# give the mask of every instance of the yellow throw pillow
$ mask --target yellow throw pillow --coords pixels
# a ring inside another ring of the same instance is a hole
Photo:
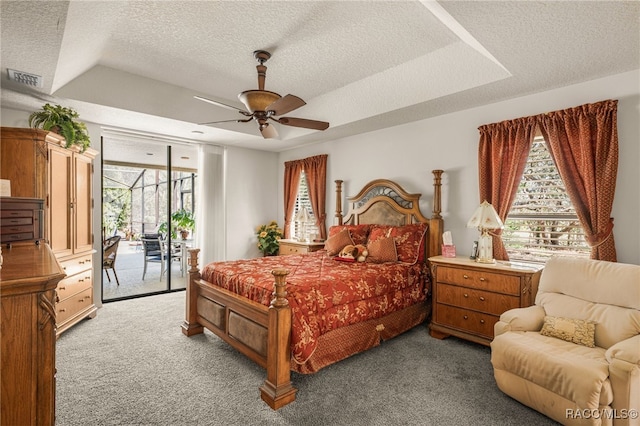
[[[566,341],[585,346],[590,348],[595,346],[595,322],[584,320],[559,317],[545,316],[543,327],[539,334],[561,339]]]
[[[325,242],[325,248],[328,255],[333,256],[338,254],[342,249],[348,245],[354,245],[353,241],[348,230],[343,228],[341,231],[334,235],[329,237]]]

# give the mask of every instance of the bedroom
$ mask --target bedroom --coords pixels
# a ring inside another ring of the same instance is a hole
[[[282,219],[283,162],[319,154],[329,154],[328,191],[334,179],[345,179],[345,192],[349,195],[371,179],[383,177],[401,182],[407,189],[429,195],[431,189],[430,170],[444,169],[443,208],[447,229],[451,231],[461,254],[466,254],[477,235],[475,231],[466,228],[466,222],[478,203],[477,160],[478,126],[507,119],[542,113],[607,99],[619,99],[618,118],[620,153],[618,182],[613,211],[616,226],[614,230],[620,262],[640,263],[640,226],[637,220],[640,215],[638,185],[640,174],[638,169],[640,132],[637,125],[640,100],[638,60],[634,66],[619,72],[602,72],[580,81],[550,87],[539,93],[529,93],[468,107],[461,111],[452,111],[442,115],[437,114],[385,129],[374,129],[349,136],[336,136],[332,139],[289,150],[269,151],[228,146],[227,155],[228,206],[244,206],[240,212],[229,209],[227,216],[225,257],[230,259],[259,255],[254,246],[254,226],[274,218]],[[2,126],[25,126],[29,111],[5,102],[3,86]],[[246,52],[245,60],[238,65],[240,70],[246,66],[250,87],[255,84],[250,52]],[[89,122],[93,140],[99,141],[101,122]],[[330,217],[334,208],[334,201],[328,197],[327,212]],[[637,34],[630,30],[629,37],[638,45]],[[278,74],[273,69],[268,77],[274,77]],[[422,206],[428,213],[429,204]],[[198,104],[200,110],[209,111]],[[96,211],[96,224],[100,217]]]

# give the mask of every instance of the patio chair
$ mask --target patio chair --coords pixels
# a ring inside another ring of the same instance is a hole
[[[168,261],[176,260],[181,261],[181,252],[167,249],[166,244],[162,236],[158,234],[144,234],[141,239],[143,245],[144,257],[144,266],[142,279],[144,280],[146,273],[148,263],[160,263],[161,270],[160,277],[161,281],[169,265]]]
[[[106,273],[109,282],[111,282],[108,270],[111,269],[113,272],[117,285],[119,286],[119,280],[115,269],[115,265],[117,254],[118,245],[121,238],[120,236],[113,236],[105,240],[103,244],[103,262],[102,266]]]

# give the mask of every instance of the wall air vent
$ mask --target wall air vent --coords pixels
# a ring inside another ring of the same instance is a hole
[[[19,71],[10,69],[6,69],[8,70],[9,80],[13,81],[30,86],[42,88],[43,86],[43,78],[40,76]]]

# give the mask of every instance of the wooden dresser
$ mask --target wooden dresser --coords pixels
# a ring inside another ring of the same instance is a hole
[[[510,263],[483,264],[464,257],[449,258],[441,256],[429,257],[433,277],[432,306],[432,317],[430,327],[430,335],[437,338],[444,338],[452,335],[486,345],[492,341],[494,336],[494,326],[502,313],[510,309],[529,306],[534,303],[543,266],[538,264]]]
[[[53,425],[55,414],[55,353],[56,331],[54,303],[56,285],[64,277],[64,273],[46,242],[13,242],[9,248],[3,243],[0,289],[1,298],[0,333],[2,361],[0,365],[1,390],[0,395],[0,425]]]
[[[94,202],[92,190],[93,164],[97,151],[90,149],[82,153],[75,147],[65,148],[65,139],[57,134],[37,129],[1,127],[0,144],[0,178],[11,180],[12,197],[28,197],[44,199],[44,238],[68,275],[59,285],[56,311],[58,335],[85,318],[95,316],[97,309],[93,300],[93,217]]]
[[[279,242],[279,250],[278,254],[283,255],[298,254],[314,252],[320,250],[324,248],[324,243],[320,242],[319,243],[313,242],[300,242],[296,240],[290,239],[281,239]]]

